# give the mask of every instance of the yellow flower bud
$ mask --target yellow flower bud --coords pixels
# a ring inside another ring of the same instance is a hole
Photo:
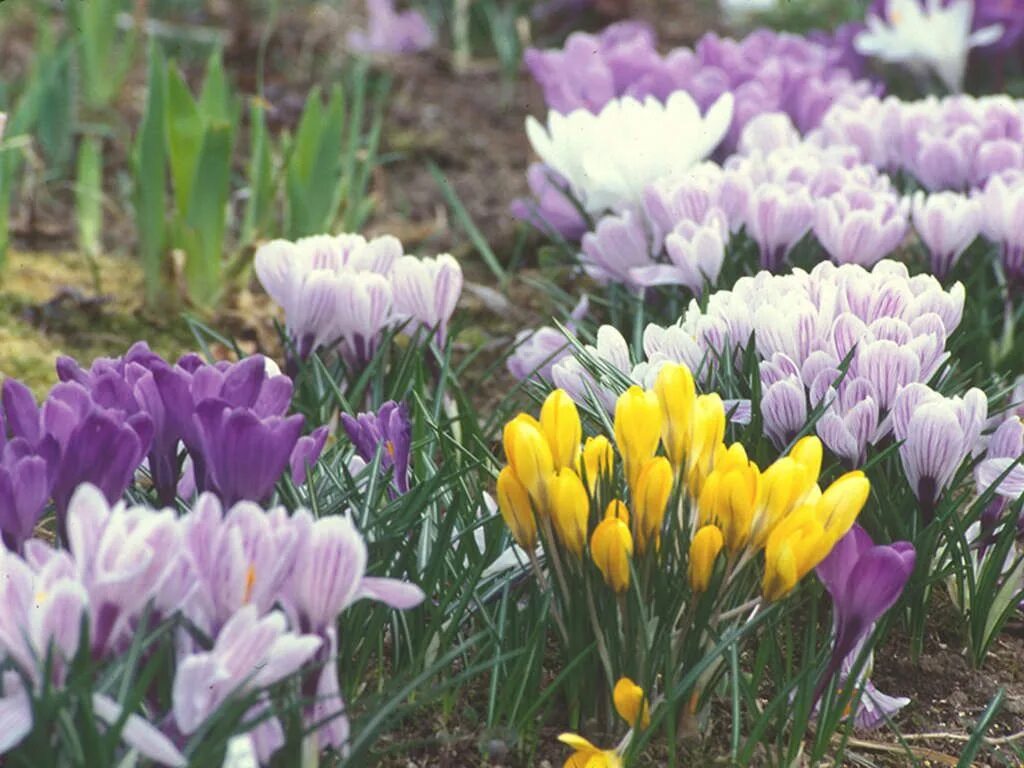
[[[811,435],[802,438],[795,444],[788,455],[804,467],[809,476],[813,478],[812,482],[816,484],[821,469],[823,450],[822,443],[818,437]]]
[[[642,688],[628,677],[621,677],[613,689],[613,699],[615,708],[620,717],[631,727],[647,728],[650,723],[649,706]]]
[[[708,588],[716,560],[724,545],[724,538],[720,529],[713,525],[705,525],[698,530],[692,539],[689,552],[689,578],[691,587],[694,592],[704,592]]]
[[[687,473],[691,494],[695,498],[699,498],[699,494],[704,481],[712,469],[717,450],[723,441],[725,426],[725,413],[723,403],[717,393],[698,396],[695,401],[692,438],[690,450],[687,459]]]
[[[570,469],[563,468],[557,471],[549,483],[548,494],[551,515],[556,533],[562,545],[578,558],[582,557],[588,526],[590,503],[587,491],[578,475]]]
[[[684,464],[691,440],[696,393],[693,377],[686,365],[670,363],[662,367],[655,381],[654,388],[662,413],[662,440],[673,467],[678,472]]]
[[[614,499],[607,504],[603,518],[615,518],[620,520],[628,526],[630,525],[630,513],[625,503],[618,499]]]
[[[622,758],[616,750],[605,750],[597,747],[583,737],[573,733],[563,733],[558,736],[558,740],[565,744],[574,750],[573,754],[564,763],[562,768],[623,768],[624,764]]]
[[[595,492],[602,477],[608,477],[612,474],[614,465],[614,453],[611,442],[603,434],[593,437],[588,437],[584,444],[582,455],[587,485],[591,493]]]
[[[870,482],[861,470],[845,473],[836,480],[823,492],[816,505],[819,517],[827,532],[836,542],[849,531],[866,502],[870,492]]]
[[[654,455],[660,439],[662,420],[661,412],[657,397],[653,392],[648,392],[634,385],[619,397],[615,408],[614,429],[616,443],[625,465],[626,475],[630,488],[635,488],[639,473],[645,461]]]
[[[659,456],[647,461],[642,468],[638,478],[634,498],[634,523],[637,551],[642,554],[646,551],[647,545],[652,540],[657,544],[660,540],[660,534],[666,508],[674,483],[674,474],[670,462],[664,457]]]
[[[618,593],[624,592],[628,589],[630,581],[630,561],[633,551],[633,541],[628,525],[615,517],[606,517],[595,529],[590,542],[591,556],[609,587]]]
[[[499,474],[497,481],[497,498],[499,509],[516,542],[524,549],[532,551],[536,545],[537,535],[536,520],[526,488],[522,485],[511,468],[506,466]]]
[[[507,461],[521,483],[525,487],[540,513],[546,513],[547,506],[545,492],[546,485],[554,470],[554,464],[550,448],[538,421],[527,414],[521,413],[505,425],[503,439]]]
[[[787,542],[781,542],[778,546],[766,549],[765,571],[762,583],[762,590],[764,598],[769,601],[774,601],[780,599],[789,593],[795,586],[798,580],[795,559],[791,548]]]
[[[552,454],[555,468],[575,468],[577,455],[579,453],[582,429],[576,405],[564,390],[556,389],[546,399],[540,412],[540,423]]]

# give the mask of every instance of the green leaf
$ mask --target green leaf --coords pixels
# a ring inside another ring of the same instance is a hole
[[[271,141],[267,132],[265,115],[266,111],[264,103],[254,98],[250,106],[251,146],[251,154],[248,172],[249,197],[246,206],[240,237],[240,241],[243,246],[248,245],[267,230],[271,218],[270,205],[274,196],[274,183],[271,153]]]
[[[198,103],[200,113],[205,123],[224,122],[234,123],[236,119],[236,106],[223,66],[221,54],[219,50],[212,53],[208,61],[206,75]]]
[[[222,287],[222,259],[227,202],[229,193],[230,172],[233,132],[230,123],[221,123],[210,126],[206,131],[199,157],[196,175],[191,187],[195,191],[189,201],[185,229],[187,233],[185,277],[190,297],[199,304],[209,306],[219,297]]]
[[[76,187],[76,206],[79,246],[85,254],[95,258],[101,251],[102,205],[102,149],[100,141],[94,137],[85,137],[79,145]]]
[[[192,195],[192,184],[197,175],[197,165],[204,140],[204,122],[198,106],[179,70],[175,66],[167,71],[166,129],[167,145],[176,205],[179,217],[187,217],[189,213],[188,205]]]
[[[148,90],[145,110],[136,138],[133,161],[135,180],[134,208],[140,256],[143,268],[147,303],[152,305],[162,293],[164,286],[164,260],[166,237],[165,209],[166,205],[166,97],[167,84],[166,61],[160,48],[155,42],[150,49]]]

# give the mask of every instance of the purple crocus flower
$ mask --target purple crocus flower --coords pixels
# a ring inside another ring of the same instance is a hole
[[[852,263],[871,266],[892,252],[902,241],[908,229],[909,205],[905,203],[893,192],[885,193],[866,187],[850,185],[826,199],[819,201],[814,226],[815,235],[834,261],[839,264]]]
[[[853,665],[861,641],[871,632],[875,622],[896,602],[913,570],[916,556],[913,546],[908,542],[897,542],[891,545],[875,545],[864,529],[855,524],[847,534],[837,542],[830,553],[816,569],[816,574],[833,599],[834,638],[832,655],[815,692],[815,701],[819,698],[833,676],[842,669],[845,663]],[[870,728],[870,722],[860,722]]]
[[[397,11],[392,0],[367,0],[368,27],[366,30],[358,29],[350,31],[347,37],[347,45],[354,53],[395,55],[420,52],[433,46],[435,42],[435,34],[422,14],[417,10],[413,9],[402,12]]]
[[[395,488],[399,494],[408,493],[412,426],[409,417],[408,408],[405,403],[399,404],[393,401],[386,401],[376,413],[364,412],[355,417],[348,414],[341,414],[342,425],[356,449],[357,454],[366,462],[372,462],[380,450],[381,453],[381,468],[393,470]]]
[[[750,198],[746,222],[748,232],[760,248],[761,267],[769,271],[778,271],[789,253],[808,231],[814,221],[814,203],[806,188],[799,185],[763,184],[755,188]]]
[[[570,241],[577,241],[589,228],[588,223],[577,204],[572,200],[567,181],[542,163],[532,163],[527,172],[527,181],[532,197],[516,199],[509,208],[514,217],[529,224],[542,232],[559,236]]]
[[[983,212],[982,229],[986,236],[1001,247],[1003,268],[1009,281],[1018,287],[1024,285],[1024,173],[1014,172],[992,177],[988,182],[981,197]]]
[[[394,304],[396,312],[409,318],[428,330],[436,330],[438,343],[443,343],[447,335],[448,324],[454,312],[463,287],[463,274],[458,261],[449,254],[442,254],[436,257],[420,259],[410,256],[403,256],[395,262],[391,277],[394,294]]]

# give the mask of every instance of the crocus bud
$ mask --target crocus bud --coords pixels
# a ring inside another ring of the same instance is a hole
[[[662,418],[657,396],[653,393],[634,385],[619,397],[615,409],[614,429],[616,444],[623,459],[630,488],[635,488],[639,473],[644,463],[655,454],[660,437],[662,424]]]
[[[503,435],[505,452],[509,464],[537,507],[542,512],[546,511],[545,485],[554,471],[554,463],[550,448],[543,434],[540,423],[527,414],[522,413],[506,424]]]
[[[591,494],[596,490],[602,477],[608,477],[612,474],[614,463],[614,452],[610,441],[603,434],[593,437],[588,437],[585,442],[582,453],[583,463],[587,484]]]
[[[546,399],[540,412],[540,423],[550,448],[556,469],[575,467],[576,459],[580,449],[581,433],[581,424],[576,405],[564,390],[556,389]]]
[[[630,513],[625,503],[618,499],[614,499],[607,504],[603,518],[615,518],[622,521],[628,526],[630,523]]]
[[[870,482],[860,470],[847,473],[835,480],[822,494],[816,506],[820,519],[827,532],[837,540],[846,534],[852,526],[864,505],[870,492]]]
[[[613,695],[614,706],[620,717],[632,727],[647,728],[650,723],[649,706],[642,688],[627,676],[619,679],[614,688]]]
[[[677,472],[683,465],[691,439],[693,418],[696,395],[694,381],[689,368],[681,364],[670,363],[663,366],[656,379],[654,388],[662,413],[662,440],[669,459]]]
[[[805,483],[806,469],[791,457],[787,456],[779,459],[769,466],[761,475],[760,488],[759,509],[751,531],[750,546],[756,549],[762,548],[777,524],[795,508],[802,494],[801,489]]]
[[[658,545],[666,507],[674,485],[674,475],[671,464],[665,457],[659,456],[646,461],[639,475],[634,496],[634,526],[637,549],[640,554],[645,553],[648,543],[653,540]]]
[[[705,525],[698,530],[692,539],[689,552],[689,578],[691,587],[694,592],[704,592],[708,588],[716,560],[724,545],[724,538],[720,529],[714,525]]]
[[[718,393],[698,396],[695,401],[692,440],[690,452],[687,458],[687,473],[691,494],[697,499],[704,480],[712,468],[717,447],[723,442],[725,426],[725,415],[724,406]]]
[[[590,504],[589,496],[580,477],[571,469],[564,468],[557,471],[549,483],[548,492],[550,512],[558,538],[562,545],[578,558],[582,557],[587,532]]]
[[[499,474],[497,482],[497,498],[499,509],[515,540],[523,548],[531,552],[536,544],[537,534],[536,521],[527,490],[518,479],[512,467],[505,467]]]
[[[615,517],[606,517],[595,529],[590,542],[591,555],[595,564],[600,571],[607,585],[615,592],[622,593],[628,589],[630,581],[630,561],[633,551],[633,541],[628,525]]]

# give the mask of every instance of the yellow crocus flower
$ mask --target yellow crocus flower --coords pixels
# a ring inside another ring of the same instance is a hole
[[[602,574],[605,581],[612,590],[618,593],[624,592],[628,589],[630,581],[630,559],[633,553],[633,541],[629,526],[615,517],[606,517],[596,528],[590,540],[591,557]]]
[[[765,548],[765,571],[762,588],[765,599],[772,601],[784,597],[804,576],[827,556],[836,541],[826,529],[815,505],[804,505],[781,521],[768,538]]]
[[[549,445],[543,433],[540,423],[530,415],[521,413],[504,426],[503,440],[507,461],[541,513],[546,513],[547,508],[545,492],[547,483],[554,471],[554,462]]]
[[[822,494],[816,504],[819,517],[828,533],[837,541],[849,531],[866,502],[870,492],[870,482],[861,470],[846,473],[834,481]]]
[[[655,454],[660,438],[662,426],[662,417],[657,395],[634,385],[620,396],[616,404],[614,420],[615,440],[619,451],[623,458],[628,483],[631,489],[635,488],[639,473],[644,463]]]
[[[557,389],[548,396],[543,404],[540,415],[540,423],[550,449],[556,469],[575,468],[580,446],[582,430],[578,411],[575,403],[564,390]]]
[[[597,747],[581,736],[571,733],[564,733],[558,736],[558,740],[573,749],[574,753],[563,763],[563,768],[623,768],[624,763],[620,755],[614,750],[604,750]]]
[[[687,475],[691,494],[694,498],[698,498],[705,479],[712,469],[717,450],[723,441],[725,426],[725,413],[722,401],[718,394],[713,393],[698,396],[695,401],[691,446],[687,458]]]
[[[622,677],[617,682],[613,691],[613,699],[615,708],[620,717],[631,727],[647,728],[650,723],[650,717],[649,706],[642,688],[628,677]]]
[[[689,552],[689,578],[691,587],[694,592],[704,592],[708,588],[716,560],[724,545],[724,538],[720,529],[714,525],[705,525],[698,530],[692,539]]]
[[[614,453],[611,442],[603,434],[593,437],[588,437],[584,444],[582,452],[582,462],[585,472],[587,485],[591,493],[595,492],[602,477],[607,477],[612,474],[614,465]]]
[[[740,464],[731,461],[723,464],[721,470],[717,464],[705,482],[698,501],[701,522],[715,522],[723,533],[726,546],[733,553],[748,545],[756,511],[758,506],[760,471],[751,460]],[[739,454],[746,458],[745,452],[739,444]]]
[[[674,474],[669,460],[661,456],[647,460],[640,471],[635,489],[633,527],[638,552],[642,554],[646,551],[647,545],[652,539],[656,544],[660,539],[661,527],[674,482]]]
[[[500,512],[515,540],[522,548],[532,551],[536,545],[537,537],[536,521],[527,490],[518,479],[511,467],[506,466],[499,474],[497,481],[497,499]]]
[[[590,499],[582,481],[572,469],[563,468],[558,470],[549,483],[548,494],[550,513],[556,533],[562,545],[578,558],[582,557],[588,526]]]
[[[696,394],[693,377],[688,367],[681,364],[669,363],[662,367],[655,381],[654,388],[661,410],[662,418],[662,441],[669,459],[677,474],[684,465],[691,441]]]

